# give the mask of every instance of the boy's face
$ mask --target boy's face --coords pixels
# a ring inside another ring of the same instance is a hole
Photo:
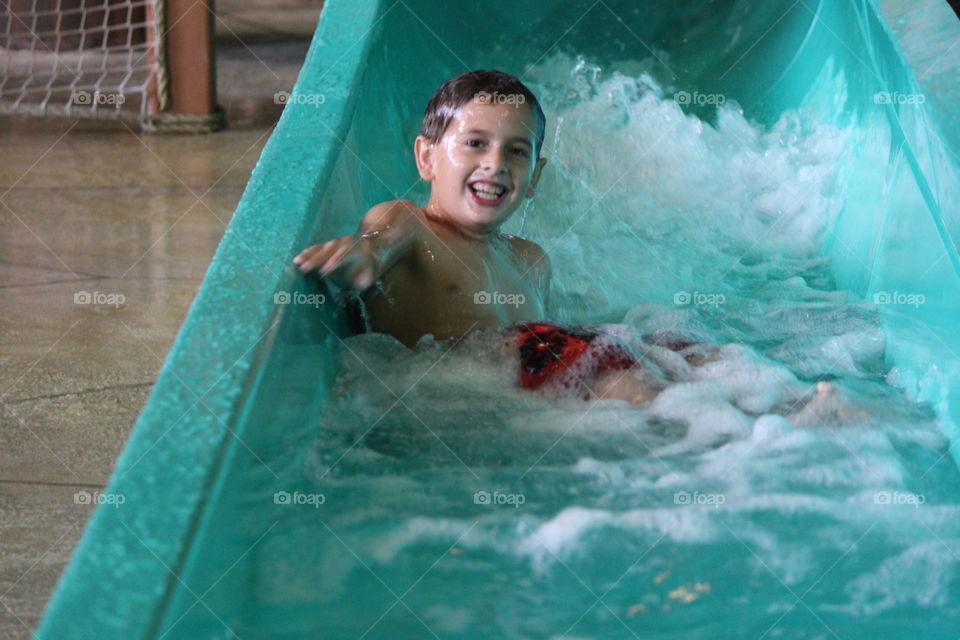
[[[526,197],[531,197],[546,159],[537,160],[533,157],[536,125],[532,110],[525,104],[485,103],[475,99],[461,107],[439,142],[433,144],[421,135],[416,139],[415,150],[419,172],[423,179],[432,182],[430,199],[426,212],[442,217],[469,235],[482,236],[491,233],[507,220]]]

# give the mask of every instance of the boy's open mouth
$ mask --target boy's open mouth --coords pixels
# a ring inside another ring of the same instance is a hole
[[[504,199],[509,190],[507,187],[494,182],[482,180],[478,180],[468,185],[470,191],[475,202],[484,206],[498,206]]]

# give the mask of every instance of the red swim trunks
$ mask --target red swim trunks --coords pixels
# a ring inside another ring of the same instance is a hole
[[[589,384],[592,379],[604,373],[631,368],[637,363],[624,346],[614,339],[596,332],[578,328],[573,328],[543,323],[523,323],[513,327],[517,332],[517,346],[520,358],[519,384],[526,389],[536,389],[549,382],[564,387],[574,387],[581,383]]]

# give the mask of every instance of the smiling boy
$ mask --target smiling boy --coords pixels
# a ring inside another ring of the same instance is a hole
[[[499,229],[527,198],[532,198],[546,160],[540,157],[546,119],[536,97],[518,79],[497,70],[465,72],[445,82],[427,104],[421,133],[413,145],[420,178],[431,183],[430,199],[423,209],[407,199],[379,203],[365,214],[358,233],[309,247],[293,259],[303,273],[318,269],[319,275],[361,291],[368,326],[372,331],[390,334],[411,348],[423,334],[432,334],[438,339],[464,335],[473,330],[544,318],[550,275],[549,260],[541,247],[531,241],[501,233]]]
[[[420,178],[431,183],[429,202],[422,208],[407,199],[378,203],[364,215],[358,232],[308,247],[293,259],[303,273],[313,272],[360,293],[368,330],[391,335],[410,348],[424,335],[431,334],[437,339],[463,336],[477,328],[504,327],[514,335],[519,362],[518,383],[526,390],[547,386],[575,392],[585,398],[617,398],[638,404],[651,401],[665,385],[617,339],[593,329],[543,323],[551,274],[549,260],[540,245],[499,231],[524,200],[533,196],[546,160],[539,155],[544,140],[545,116],[535,96],[519,79],[495,69],[465,72],[442,83],[426,107],[421,134],[415,139],[414,152]],[[692,366],[700,366],[717,357],[717,349],[661,330],[643,338],[647,350],[664,349],[678,353]],[[791,415],[798,423],[819,417],[835,398],[832,384],[821,381],[803,411]]]

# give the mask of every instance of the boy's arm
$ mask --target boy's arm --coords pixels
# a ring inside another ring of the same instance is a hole
[[[417,220],[417,206],[408,200],[396,200],[379,204],[369,210],[362,219],[358,233],[345,236],[307,248],[294,258],[294,262],[304,274],[318,268],[319,277],[329,277],[340,285],[350,285],[361,291],[367,288],[392,266],[412,247],[420,226]]]

